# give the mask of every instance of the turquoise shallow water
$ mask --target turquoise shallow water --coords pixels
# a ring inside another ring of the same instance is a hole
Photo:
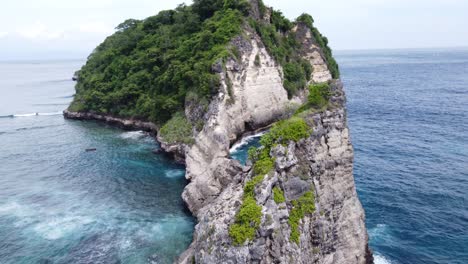
[[[180,195],[185,185],[184,169],[164,156],[153,154],[152,150],[158,147],[153,139],[141,132],[126,132],[97,123],[64,120],[59,113],[70,102],[74,83],[68,80],[70,76],[83,62],[55,62],[0,63],[0,90],[2,95],[0,102],[0,233],[0,263],[147,263],[152,260],[162,263],[171,263],[190,243],[195,222],[187,213]],[[85,152],[86,148],[96,148],[97,152]]]

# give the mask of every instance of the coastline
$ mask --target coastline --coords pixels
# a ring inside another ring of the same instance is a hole
[[[67,110],[63,110],[63,115],[66,119],[79,120],[91,120],[100,121],[113,126],[126,130],[141,130],[152,133],[156,135],[159,129],[159,127],[153,123],[134,119],[127,119],[115,117],[110,115],[93,113],[87,112],[72,112]]]

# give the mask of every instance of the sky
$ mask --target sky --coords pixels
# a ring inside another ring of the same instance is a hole
[[[468,0],[263,0],[266,4],[282,11],[288,18],[292,19],[305,12],[312,15],[319,30],[328,37],[331,47],[335,50],[423,48],[444,47],[468,47]],[[109,35],[113,33],[116,26],[128,18],[142,19],[156,14],[161,10],[174,8],[184,0],[169,1],[147,0],[16,0],[3,2],[0,11],[0,60],[31,59],[70,59],[74,58],[85,59],[90,52]]]

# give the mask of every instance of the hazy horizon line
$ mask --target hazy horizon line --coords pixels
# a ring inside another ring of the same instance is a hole
[[[413,47],[405,48],[377,48],[347,49],[333,49],[334,56],[341,53],[364,52],[368,52],[391,51],[414,51],[447,50],[463,50],[467,49],[468,51],[468,46],[442,46],[438,47],[422,47],[418,48]],[[62,57],[64,58],[53,57],[47,58],[47,56],[42,57],[30,58],[31,59],[23,58],[7,58],[9,59],[0,58],[0,63],[27,62],[36,62],[45,61],[54,62],[77,61],[86,61],[89,55],[89,54],[82,57]]]

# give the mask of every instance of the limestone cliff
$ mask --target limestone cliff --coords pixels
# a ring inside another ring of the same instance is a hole
[[[277,26],[271,26],[278,14],[266,7],[258,0],[250,0],[250,13],[242,25],[241,33],[232,39],[228,45],[238,54],[216,61],[211,69],[219,78],[219,89],[210,100],[206,110],[200,104],[185,103],[185,117],[193,124],[202,120],[201,128],[193,128],[193,144],[170,143],[159,133],[158,138],[163,149],[174,154],[177,159],[186,164],[186,177],[189,181],[182,195],[189,209],[198,220],[194,234],[193,242],[179,260],[182,263],[372,263],[372,255],[369,250],[364,211],[356,194],[353,175],[353,153],[346,121],[345,96],[341,82],[337,78],[337,67],[326,40],[312,25],[313,21],[310,16],[296,22],[285,31],[275,31],[285,20]],[[254,197],[257,205],[261,207],[261,221],[252,238],[237,244],[229,234],[243,201],[245,185],[255,177],[252,166],[244,166],[229,157],[229,147],[245,133],[268,127],[275,122],[289,117],[302,105],[307,102],[308,92],[306,86],[317,83],[330,83],[330,96],[327,106],[314,111],[305,111],[302,116],[313,133],[299,141],[276,145],[268,153],[274,161],[274,167],[254,189]],[[65,111],[65,117],[80,119],[98,119],[127,128],[132,127],[156,132],[159,126],[146,122],[130,121],[92,112],[80,113]],[[296,229],[292,230],[291,217],[296,201],[308,193],[315,195],[311,205],[315,210],[298,220]],[[282,57],[284,50],[275,50],[275,43],[266,43],[268,35],[278,42],[293,42],[287,56]],[[304,60],[311,70],[300,70],[309,76],[299,76],[297,81],[291,73],[291,67],[302,67]],[[284,200],[274,200],[274,190],[281,190]],[[291,66],[290,56],[295,56],[295,64]]]

